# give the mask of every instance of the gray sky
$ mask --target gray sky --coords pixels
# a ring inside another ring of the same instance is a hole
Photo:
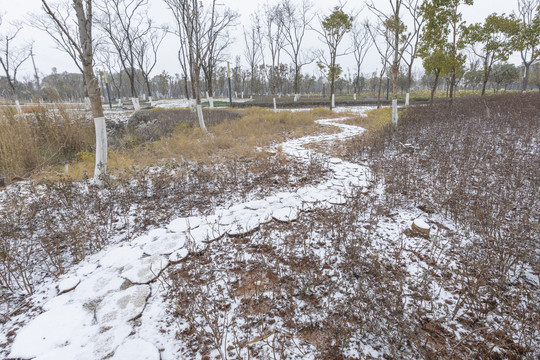
[[[49,39],[47,35],[26,24],[20,36],[20,41],[35,41],[34,51],[36,55],[36,63],[41,73],[48,74],[54,66],[60,72],[65,71],[76,72],[77,70],[69,57],[65,54],[55,49],[54,43]],[[244,62],[242,27],[249,26],[249,15],[265,4],[278,1],[248,0],[220,0],[223,4],[239,12],[241,16],[240,24],[232,32],[235,40],[229,52],[231,63],[238,54]],[[475,6],[463,6],[464,19],[469,23],[480,22],[491,13],[508,14],[517,9],[517,0],[475,0]],[[41,0],[0,0],[0,8],[4,16],[4,21],[17,20],[24,20],[28,13],[41,12]],[[178,40],[174,35],[168,35],[164,42],[159,54],[159,60],[153,74],[159,74],[164,70],[172,74],[181,72],[177,60]],[[161,24],[172,23],[169,12],[161,0],[149,0],[150,6],[150,15],[156,23]],[[373,48],[366,58],[362,72],[368,74],[380,68],[379,59]],[[317,14],[325,15],[329,13],[331,8],[340,2],[337,0],[325,0],[321,1],[314,1]],[[316,49],[324,46],[318,39],[316,33],[312,33],[307,36],[306,43],[306,49]],[[338,59],[346,74],[350,68],[350,73],[353,74],[354,60],[352,55]],[[349,11],[360,11],[364,1],[352,1],[348,0],[346,7]],[[20,71],[20,79],[31,71],[31,63],[27,62]],[[374,3],[384,9],[388,4],[388,0],[374,0]],[[369,11],[364,9],[360,14],[360,18],[373,17]],[[516,54],[509,60],[517,65],[520,61],[520,57]],[[313,65],[304,70],[318,74]],[[289,62],[285,54],[282,56],[283,62]],[[421,62],[417,60],[417,67],[421,66]],[[205,4],[209,0],[203,0]]]

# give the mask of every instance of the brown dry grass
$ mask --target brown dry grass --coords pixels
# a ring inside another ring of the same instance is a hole
[[[259,108],[251,108],[240,111],[242,118],[232,120],[228,120],[213,126],[208,126],[208,134],[203,134],[199,128],[182,124],[176,127],[171,135],[154,142],[147,142],[132,148],[110,151],[109,156],[108,168],[110,172],[117,174],[128,172],[133,166],[138,167],[150,166],[174,160],[183,160],[206,164],[221,163],[225,160],[232,159],[254,158],[268,156],[259,149],[291,138],[295,138],[322,132],[328,130],[316,124],[314,120],[336,115],[325,109],[315,109],[311,111],[295,112],[284,111],[276,113],[271,110]],[[72,163],[70,169],[70,177],[74,179],[80,179],[86,174],[91,174],[94,166],[94,154],[85,152],[79,154],[78,160]],[[47,176],[63,171],[61,167],[55,167]]]
[[[382,129],[391,123],[391,108],[382,108],[380,109],[374,109],[366,111],[365,115],[352,116],[348,119],[343,121],[343,123],[362,127],[366,129],[370,132],[378,131]],[[401,116],[403,112],[402,110],[399,115]]]
[[[49,111],[49,107],[36,107],[31,115],[17,115],[13,108],[5,107],[0,114],[0,175],[10,178],[17,176],[26,177],[51,164],[62,163],[71,159],[80,151],[89,150],[95,141],[94,135],[93,124],[85,119],[84,114],[75,113],[59,103],[54,111]]]

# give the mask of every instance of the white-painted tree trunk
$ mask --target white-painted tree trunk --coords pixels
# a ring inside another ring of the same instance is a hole
[[[204,121],[203,113],[202,109],[202,105],[198,105],[196,106],[198,119],[202,132],[203,130],[203,133],[206,133],[207,131]]]
[[[357,94],[355,92],[353,95],[353,98],[356,102],[357,98]]]
[[[273,98],[274,111],[277,111],[277,107],[276,98]]]
[[[22,113],[22,108],[20,104],[19,100],[15,100],[15,101],[17,112],[20,116]]]
[[[209,102],[209,106],[210,108],[214,108],[214,101],[213,97],[210,97],[208,98]]]
[[[242,90],[241,94],[241,98],[244,99],[244,93]]]
[[[91,104],[90,99],[89,97],[85,97],[85,109],[87,110],[91,110]]]
[[[106,173],[107,155],[107,136],[105,118],[103,117],[93,119],[95,123],[96,139],[96,162],[94,175],[94,179],[97,185],[101,186],[103,182],[102,179],[102,175]]]
[[[121,107],[123,106],[122,98],[119,98],[118,101],[118,106]]]
[[[141,109],[139,99],[134,97],[133,99],[132,97],[132,101],[134,108],[134,110],[137,111]]]
[[[408,94],[407,92],[406,95],[405,106],[409,106],[410,96],[409,92]]]
[[[332,108],[335,108],[335,94],[332,94],[331,102]]]
[[[152,96],[149,97],[150,107],[153,107],[153,101]]]
[[[67,176],[69,176],[69,164],[66,163],[64,167],[64,174]]]
[[[398,112],[397,103],[397,99],[393,99],[392,102],[392,124],[396,126],[398,125]]]

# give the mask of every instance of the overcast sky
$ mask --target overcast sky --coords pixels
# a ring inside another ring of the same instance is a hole
[[[36,62],[40,72],[44,74],[50,73],[52,68],[56,67],[59,72],[66,71],[73,72],[77,71],[71,59],[65,54],[55,49],[54,43],[46,35],[26,24],[20,37],[20,41],[35,41],[34,52],[36,56]],[[234,62],[235,57],[239,55],[244,59],[242,28],[249,26],[249,15],[265,4],[275,2],[271,0],[221,0],[220,2],[240,13],[242,19],[233,32],[235,41],[229,52],[230,61]],[[517,0],[475,0],[475,6],[462,6],[465,20],[470,23],[481,22],[488,15],[492,13],[511,13],[517,9]],[[36,12],[41,13],[41,0],[0,0],[0,9],[4,14],[4,21],[17,20],[24,20],[29,13]],[[153,75],[160,73],[164,70],[172,74],[181,72],[177,61],[178,39],[172,35],[168,35],[164,42],[159,55],[159,60]],[[150,15],[157,24],[163,24],[172,23],[170,15],[162,0],[149,0],[150,6]],[[362,72],[367,75],[380,67],[379,60],[373,48],[366,58]],[[331,8],[340,2],[336,0],[314,1],[317,14],[325,15],[329,13]],[[306,49],[324,48],[322,44],[314,32],[307,37]],[[346,74],[350,68],[350,73],[353,74],[354,61],[351,55],[338,59]],[[363,1],[354,1],[348,0],[346,9],[352,12],[361,10]],[[21,77],[31,72],[31,63],[27,62],[20,71]],[[388,0],[374,0],[375,4],[384,8],[388,5]],[[362,10],[359,18],[373,17],[369,10]],[[520,61],[516,53],[510,60],[516,64]],[[315,67],[311,66],[305,69],[310,72],[316,73]],[[285,55],[281,58],[288,62]],[[201,0],[205,3],[209,3],[209,0]],[[422,64],[417,61],[418,67]]]

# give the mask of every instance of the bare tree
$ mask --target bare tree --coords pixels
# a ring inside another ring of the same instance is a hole
[[[249,30],[244,29],[244,37],[245,47],[244,52],[250,71],[250,93],[253,94],[255,90],[255,84],[257,79],[258,65],[263,59],[263,52],[262,45],[259,40],[261,37],[261,28],[259,14],[255,13],[251,15],[251,26]]]
[[[98,21],[101,28],[116,51],[121,62],[124,71],[127,75],[130,83],[130,88],[133,105],[137,111],[139,108],[138,95],[136,86],[137,64],[137,42],[149,33],[152,27],[151,21],[149,21],[146,14],[147,10],[148,0],[101,0],[98,7],[101,14]]]
[[[210,104],[213,108],[213,97],[214,95],[213,80],[216,68],[219,63],[224,61],[226,50],[232,42],[228,29],[235,24],[239,16],[239,13],[233,11],[229,8],[225,8],[222,12],[218,10],[216,6],[221,5],[213,1],[209,12],[207,15],[207,30],[203,39],[203,48],[206,55],[202,59],[201,66],[205,76]]]
[[[39,71],[36,65],[35,60],[35,55],[33,51],[33,44],[34,46],[33,42],[30,46],[30,58],[31,58],[34,71],[34,79],[36,83],[36,90],[39,94],[40,90],[40,80]]]
[[[163,0],[172,12],[175,19],[177,27],[175,33],[179,36],[181,45],[179,53],[179,58],[180,62],[185,64],[190,76],[193,95],[196,101],[199,124],[203,132],[207,132],[202,113],[200,89],[200,80],[203,60],[207,55],[208,48],[204,49],[204,39],[206,38],[208,30],[208,24],[203,6],[196,0]],[[213,0],[213,7],[217,2]]]
[[[15,46],[16,39],[22,28],[22,24],[18,23],[11,23],[7,29],[0,30],[0,64],[3,70],[14,100],[16,101],[18,110],[20,113],[19,99],[17,87],[17,75],[20,68],[31,56],[30,45],[26,45],[19,47]],[[2,17],[0,17],[0,27],[2,24]]]
[[[278,79],[281,51],[284,46],[284,29],[282,17],[283,16],[280,4],[274,5],[266,5],[263,14],[265,30],[264,35],[266,39],[271,59],[271,66],[269,70],[268,79],[271,93],[275,94],[278,83]]]
[[[353,52],[355,60],[356,70],[356,76],[354,82],[354,93],[356,94],[358,91],[362,65],[367,54],[367,53],[373,44],[373,40],[368,31],[365,25],[366,21],[361,24],[358,19],[353,23],[352,32],[353,48]]]
[[[101,96],[98,79],[95,75],[93,65],[94,60],[93,21],[93,11],[92,0],[73,0],[72,4],[75,12],[77,27],[78,41],[73,37],[68,29],[64,27],[61,20],[57,18],[57,15],[45,0],[42,0],[43,8],[46,14],[57,24],[78,54],[83,70],[91,105],[91,109],[95,124],[96,136],[96,162],[94,176],[97,183],[101,185],[101,176],[106,172],[107,156],[107,137],[105,120],[102,107]]]
[[[303,0],[298,6],[291,0],[282,0],[281,5],[281,17],[283,32],[284,43],[285,45],[283,49],[289,56],[292,62],[294,73],[294,82],[293,89],[297,97],[300,93],[301,70],[303,66],[313,62],[314,58],[303,56],[302,49],[303,40],[315,15],[311,13],[314,4],[309,0]]]
[[[378,88],[377,108],[381,108],[381,98],[382,84],[383,78],[390,64],[390,59],[392,52],[391,44],[388,40],[391,36],[390,30],[383,24],[379,22],[376,26],[372,25],[366,20],[364,25],[367,30],[378,53],[380,57],[382,66],[379,73]],[[385,41],[382,42],[382,44],[377,41],[378,37],[382,37]]]
[[[152,22],[149,18],[148,23],[148,32],[136,40],[134,46],[137,64],[145,83],[150,101],[152,103],[152,91],[150,83],[150,75],[157,63],[157,54],[160,46],[167,33],[167,28],[152,27]]]
[[[124,75],[122,71],[122,66],[119,58],[114,50],[110,49],[106,46],[103,46],[97,54],[96,53],[97,62],[100,66],[104,67],[106,71],[110,74],[109,79],[115,92],[118,99],[122,99],[122,91],[123,85]]]
[[[77,23],[73,21],[75,15],[71,0],[63,0],[59,2],[49,4],[51,10],[56,16],[56,21],[46,14],[30,14],[27,23],[31,26],[48,34],[55,43],[57,49],[67,54],[73,61],[73,62],[82,75],[87,103],[89,102],[84,73],[77,48],[72,43],[69,38],[78,39],[78,32]],[[95,54],[97,41],[94,40],[93,45]],[[69,33],[69,37],[64,33],[64,29]]]
[[[410,93],[411,84],[412,80],[412,70],[414,61],[418,56],[418,52],[421,32],[425,21],[420,10],[421,5],[424,0],[406,0],[404,6],[409,12],[411,16],[413,26],[409,36],[409,41],[405,51],[408,57],[403,57],[404,62],[407,66],[408,73],[407,74],[407,93]]]
[[[184,82],[184,88],[186,99],[190,100],[189,85],[189,80],[187,80],[191,78],[191,68],[188,57],[188,51],[186,33],[182,17],[181,2],[174,0],[164,0],[164,1],[171,11],[175,20],[175,27],[173,27],[173,30],[167,30],[179,38],[180,47],[177,58],[179,62],[182,69],[182,75]]]

